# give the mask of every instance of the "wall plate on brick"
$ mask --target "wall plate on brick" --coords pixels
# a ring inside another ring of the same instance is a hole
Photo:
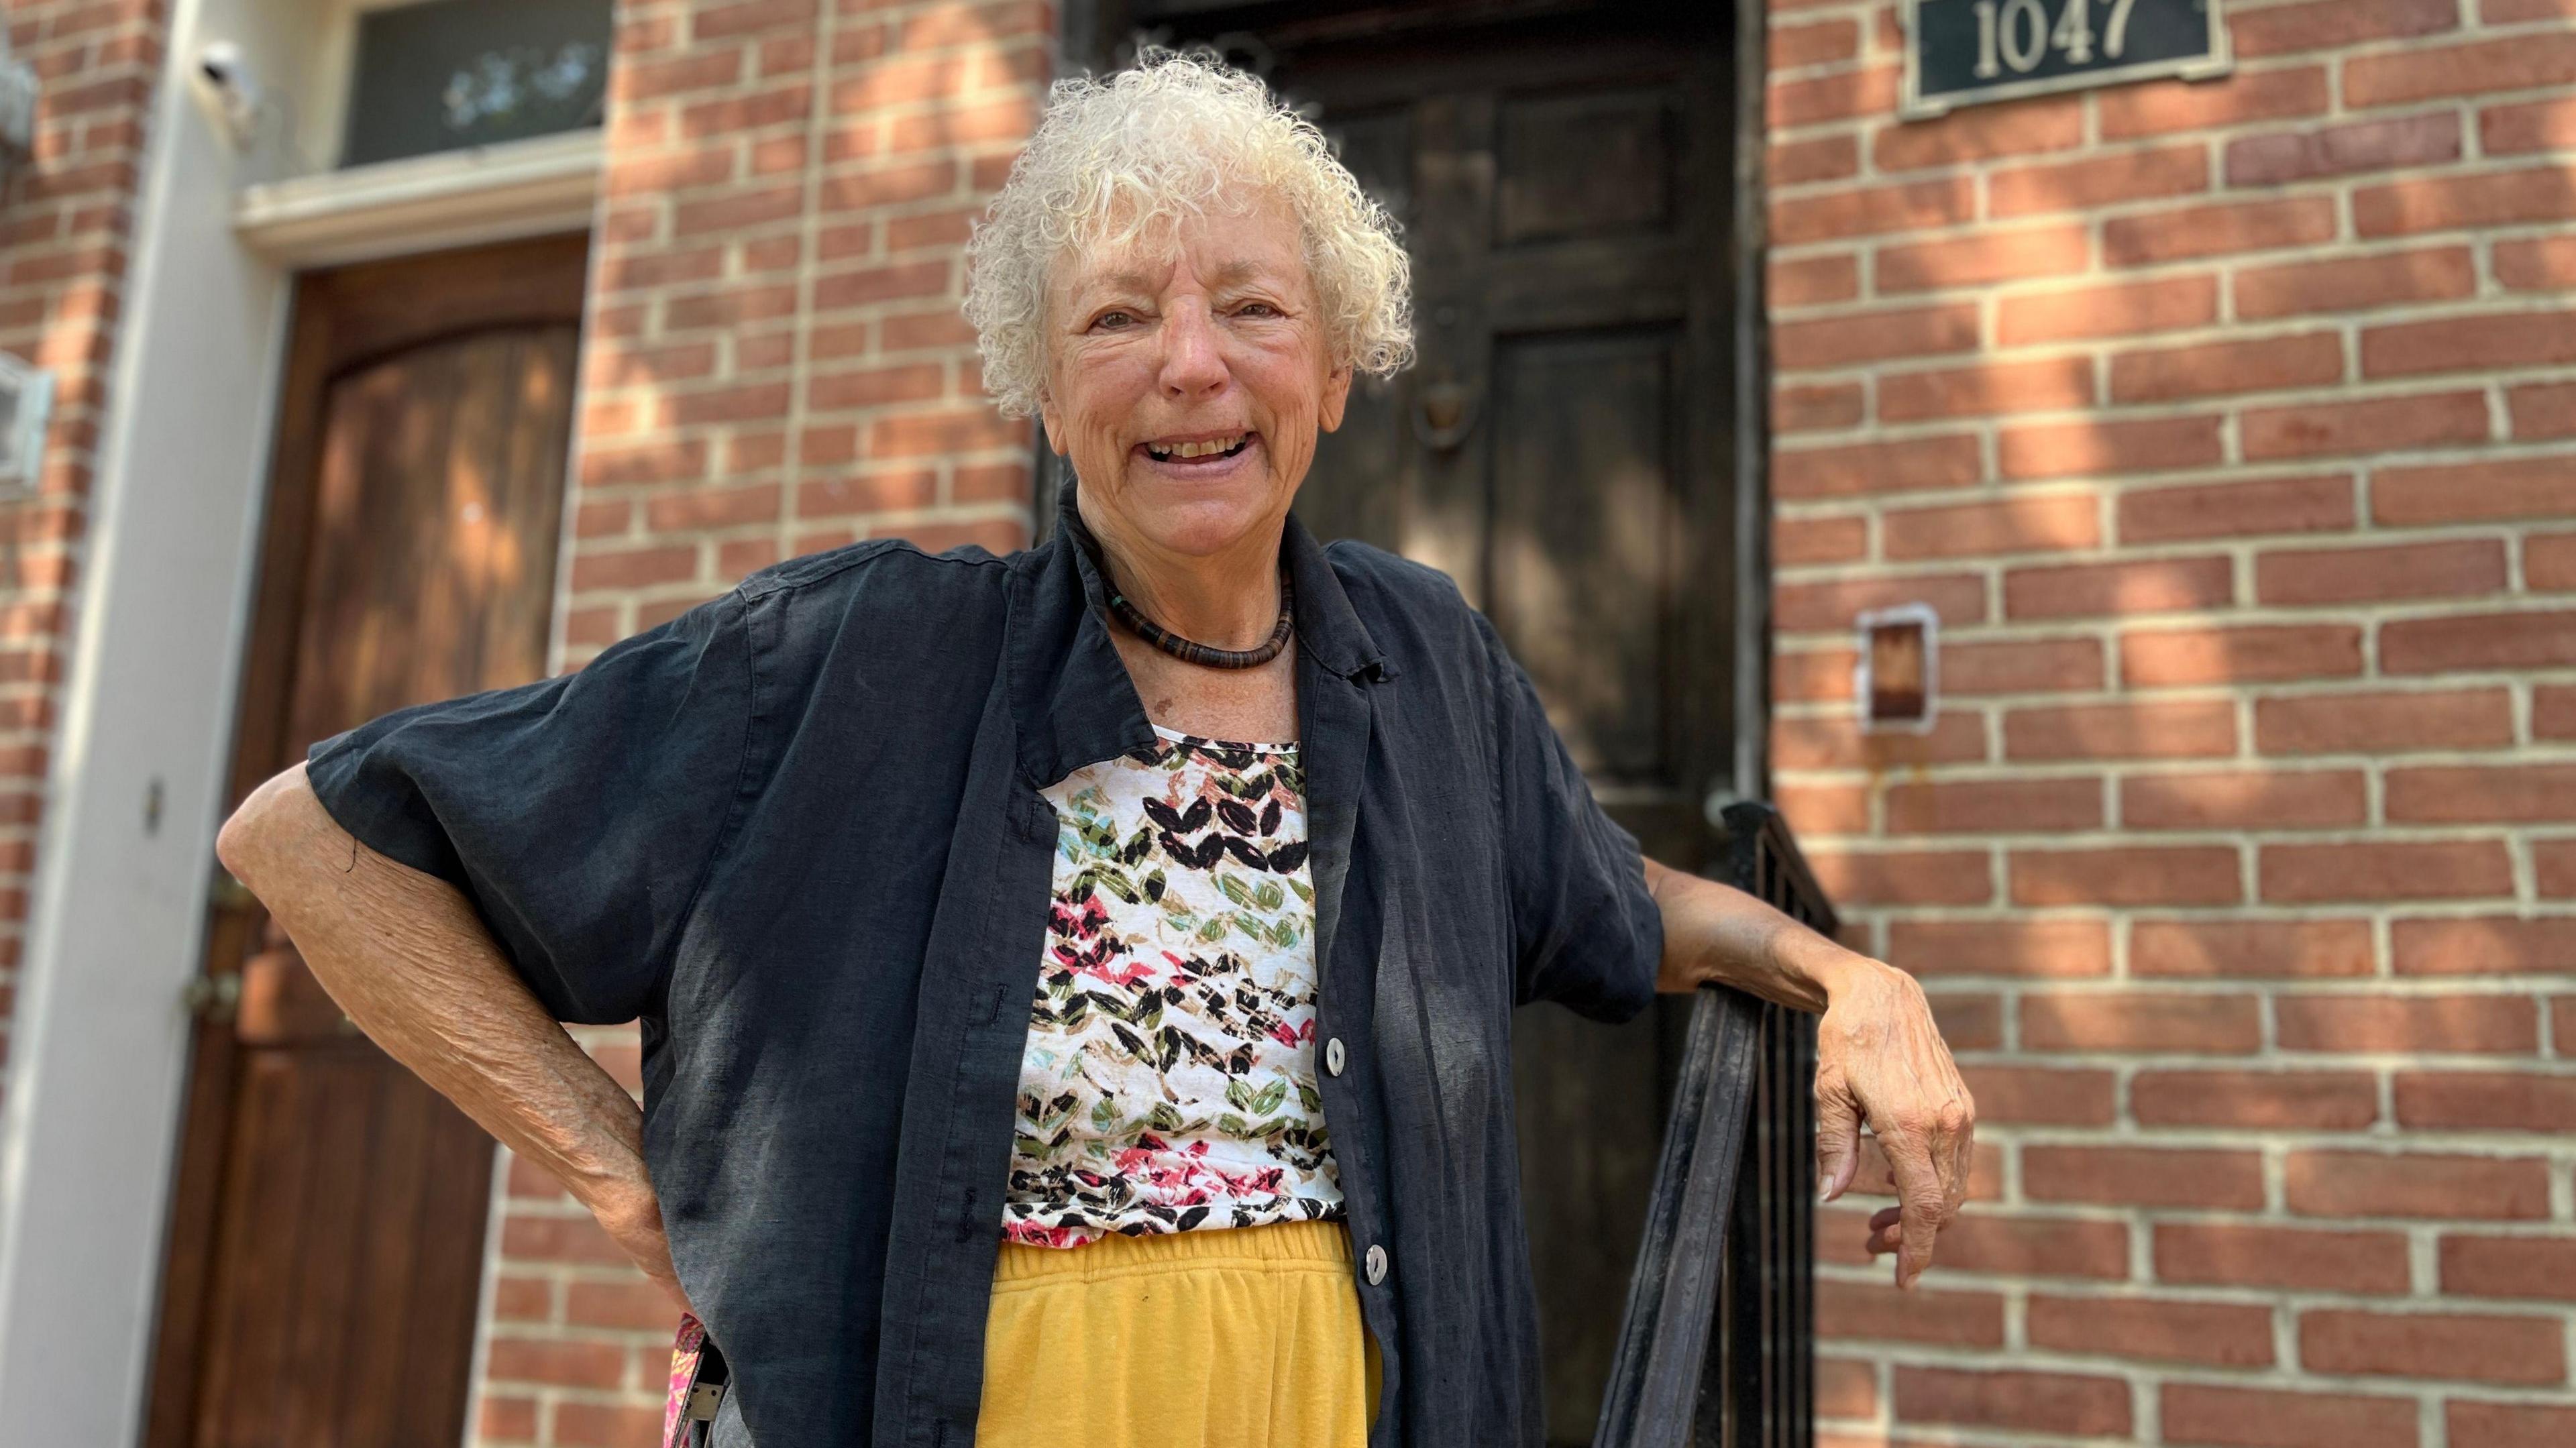
[[[37,485],[53,397],[52,377],[48,371],[14,355],[0,354],[0,497],[32,493]]]
[[[1901,17],[1906,39],[1899,114],[1910,121],[1938,117],[1959,106],[2165,77],[2199,80],[2223,76],[2232,69],[2232,48],[2220,0],[1904,0]]]
[[[1938,615],[1930,605],[1917,602],[1862,612],[1857,621],[1858,646],[1855,667],[1855,697],[1865,731],[1931,732],[1937,711]]]

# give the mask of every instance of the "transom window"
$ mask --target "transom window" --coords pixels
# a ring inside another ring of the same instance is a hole
[[[612,28],[611,0],[425,0],[421,3],[368,9],[358,17],[341,165],[352,166],[551,134],[601,125]]]

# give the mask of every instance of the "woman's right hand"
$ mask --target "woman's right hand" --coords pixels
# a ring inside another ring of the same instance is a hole
[[[465,896],[449,883],[378,853],[351,836],[322,808],[299,763],[256,790],[223,826],[217,852],[224,865],[255,893],[291,938],[311,972],[360,1030],[520,1157],[562,1182],[677,1307],[688,1309],[643,1159],[641,1111],[634,1098],[568,1035],[520,978]]]
[[[649,1187],[639,1184],[593,1203],[590,1209],[602,1228],[679,1310],[697,1315],[676,1275],[667,1234],[657,1200]]]

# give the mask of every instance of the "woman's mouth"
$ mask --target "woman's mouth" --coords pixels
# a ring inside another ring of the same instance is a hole
[[[1140,444],[1136,450],[1150,465],[1175,475],[1198,477],[1230,471],[1251,449],[1258,440],[1258,433],[1247,431],[1233,435],[1189,442]]]

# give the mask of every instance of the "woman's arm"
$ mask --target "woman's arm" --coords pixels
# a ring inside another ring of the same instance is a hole
[[[1666,938],[1658,989],[1682,993],[1710,983],[1726,985],[1793,1008],[1820,1013],[1816,1079],[1820,1200],[1830,1201],[1849,1188],[1859,1163],[1859,1126],[1866,1119],[1889,1163],[1901,1206],[1872,1215],[1868,1248],[1873,1252],[1897,1251],[1897,1285],[1909,1287],[1931,1261],[1937,1232],[1955,1216],[1966,1195],[1975,1109],[1918,984],[1907,974],[1841,946],[1740,890],[1645,860],[1646,882],[1660,909]]]
[[[576,1044],[523,984],[464,896],[451,885],[373,851],[342,829],[320,803],[299,764],[261,785],[224,825],[216,847],[224,866],[252,890],[288,933],[316,978],[364,1033],[517,1154],[554,1174],[669,1297],[686,1309],[641,1151],[641,1112],[627,1092]]]

